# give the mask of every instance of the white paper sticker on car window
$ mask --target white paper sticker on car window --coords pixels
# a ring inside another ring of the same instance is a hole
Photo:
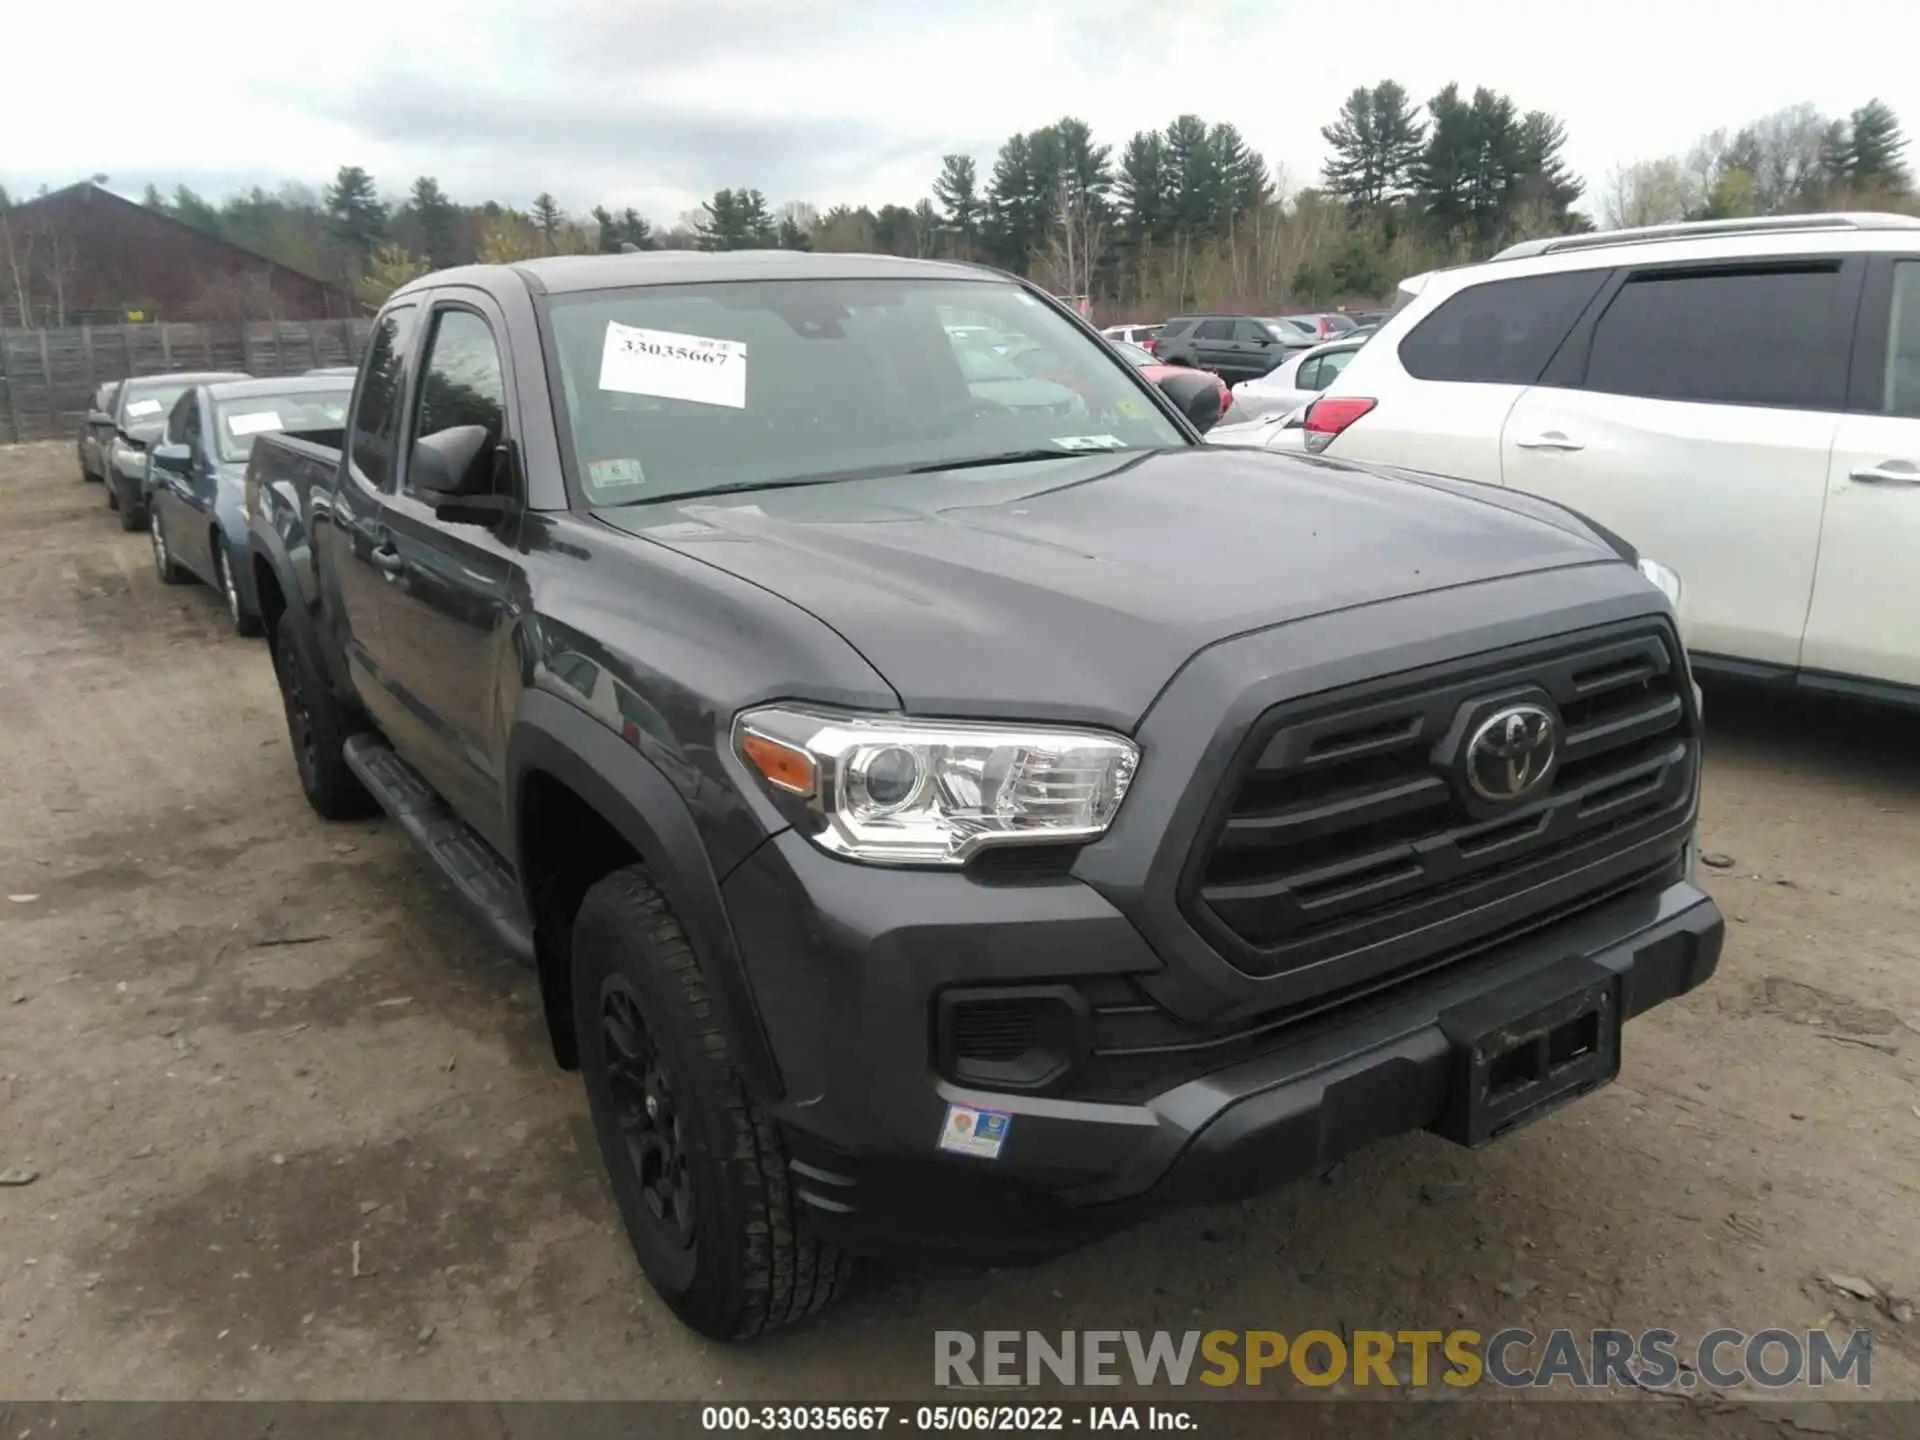
[[[747,346],[742,342],[640,328],[608,322],[598,386],[603,390],[743,409],[746,403]]]
[[[588,479],[594,487],[601,490],[626,488],[642,486],[646,483],[643,468],[639,459],[627,457],[591,461],[588,466]]]
[[[1101,450],[1125,448],[1127,442],[1120,437],[1109,434],[1075,437],[1056,437],[1050,442],[1067,450]]]
[[[283,430],[281,418],[275,411],[230,414],[227,418],[228,429],[236,437]]]
[[[130,418],[136,418],[159,413],[163,409],[162,402],[155,400],[134,400],[128,402],[125,413]]]

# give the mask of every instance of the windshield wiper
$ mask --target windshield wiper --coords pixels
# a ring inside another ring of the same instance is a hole
[[[1071,449],[1034,448],[976,457],[917,465],[908,469],[903,473],[916,474],[1047,460],[1094,457],[1125,452],[1135,447],[1103,448]]]

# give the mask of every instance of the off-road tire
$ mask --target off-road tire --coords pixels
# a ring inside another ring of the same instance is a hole
[[[364,819],[378,810],[378,803],[355,776],[344,758],[344,744],[364,727],[327,684],[296,625],[283,615],[269,643],[277,681],[281,690],[296,767],[306,799],[317,814],[328,820]]]
[[[852,1278],[853,1260],[808,1232],[791,1191],[785,1147],[776,1124],[756,1109],[733,1065],[728,1034],[718,1018],[711,990],[675,913],[640,865],[613,872],[589,889],[572,924],[572,1001],[581,1065],[604,1165],[636,1256],[653,1287],[686,1325],[711,1338],[734,1341],[763,1334],[818,1311],[845,1291]],[[672,1109],[681,1120],[692,1201],[692,1247],[673,1252],[667,1224],[650,1212],[610,1079],[602,1005],[616,989],[636,1001],[648,1042],[672,1076]]]

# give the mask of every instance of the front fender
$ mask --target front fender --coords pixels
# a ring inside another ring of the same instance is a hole
[[[780,1098],[783,1084],[742,963],[708,851],[695,818],[681,794],[653,762],[581,710],[537,689],[523,691],[508,741],[504,776],[509,837],[524,890],[531,871],[523,845],[522,810],[528,777],[542,773],[566,785],[620,834],[639,856],[677,914],[715,994],[743,1080],[756,1099],[766,1102]],[[554,1013],[558,997],[565,993],[542,963],[542,993],[548,1007],[548,1022],[557,1039],[567,1018]],[[532,915],[536,896],[523,895]]]

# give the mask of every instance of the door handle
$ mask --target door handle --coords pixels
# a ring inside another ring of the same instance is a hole
[[[370,557],[373,564],[389,578],[396,578],[401,574],[405,562],[399,553],[388,544],[384,543],[372,551]]]
[[[1523,438],[1516,438],[1515,443],[1518,448],[1564,452],[1580,451],[1584,448],[1583,443],[1571,439],[1562,432],[1555,430],[1548,430],[1535,435]]]
[[[1880,484],[1911,485],[1920,486],[1920,465],[1904,460],[1887,460],[1877,465],[1857,468],[1850,471],[1850,478],[1855,482]]]

